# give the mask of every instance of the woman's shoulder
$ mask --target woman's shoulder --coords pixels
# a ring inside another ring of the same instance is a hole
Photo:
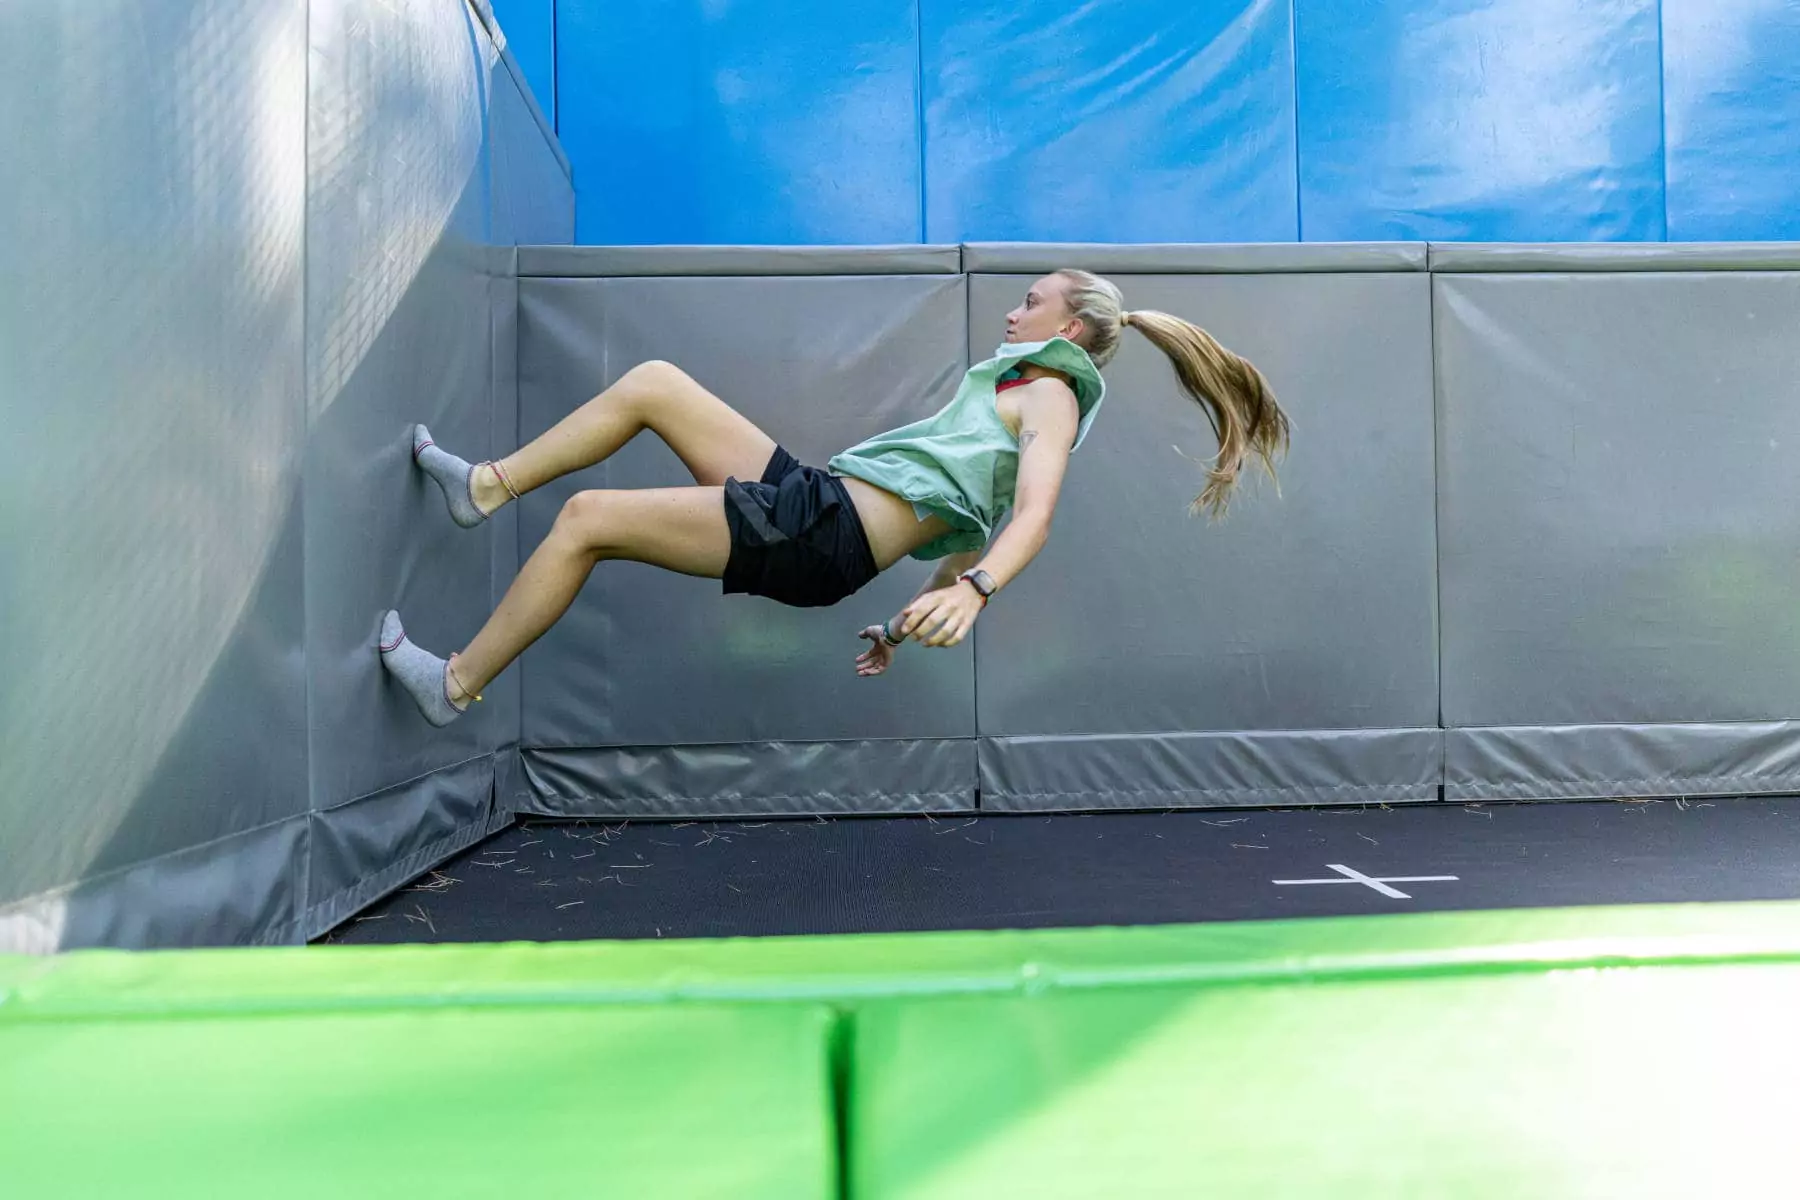
[[[1022,378],[1015,383],[1024,395],[1076,402],[1078,398],[1074,380],[1064,373],[1056,372]]]

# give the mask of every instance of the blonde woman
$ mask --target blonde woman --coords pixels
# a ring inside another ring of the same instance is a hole
[[[872,644],[854,662],[859,676],[879,676],[908,639],[933,648],[959,645],[992,598],[1015,580],[1046,543],[1069,456],[1085,437],[1106,393],[1100,370],[1114,357],[1126,328],[1138,330],[1169,357],[1184,391],[1202,407],[1221,451],[1193,507],[1221,515],[1248,459],[1257,458],[1270,473],[1289,440],[1289,423],[1260,371],[1193,324],[1164,312],[1127,310],[1114,283],[1081,270],[1060,270],[1037,280],[1006,320],[1005,341],[993,357],[967,370],[955,398],[935,415],[852,446],[818,468],[800,464],[759,428],[669,362],[642,363],[527,445],[502,460],[470,464],[436,446],[424,426],[414,427],[414,459],[441,487],[457,524],[477,526],[506,503],[571,472],[599,463],[647,428],[662,438],[693,474],[692,487],[579,493],[568,501],[485,625],[465,647],[442,660],[408,640],[398,612],[385,613],[379,643],[380,658],[434,726],[448,724],[566,611],[597,562],[623,558],[721,582],[724,593],[750,593],[803,608],[837,604],[904,557],[936,562],[932,575],[905,609],[858,634]],[[996,539],[993,532],[1009,509],[1013,517]]]

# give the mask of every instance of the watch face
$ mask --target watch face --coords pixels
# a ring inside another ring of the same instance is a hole
[[[967,578],[978,591],[985,596],[990,595],[994,589],[994,584],[988,573],[982,570],[974,570],[965,574],[964,578]]]

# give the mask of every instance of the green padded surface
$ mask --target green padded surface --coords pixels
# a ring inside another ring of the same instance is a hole
[[[865,1200],[979,1197],[1341,1197],[1677,1197],[1791,1194],[1794,1184],[1790,1095],[1800,1066],[1800,966],[1567,969],[1538,974],[1067,992],[1029,998],[971,996],[872,1003],[858,1011],[851,1127],[853,1194]]]
[[[597,1009],[437,1010],[231,1018],[0,1023],[0,1196],[94,1200],[116,1197],[394,1198],[614,1196],[811,1198],[836,1194],[836,1165],[827,1059],[831,1014],[815,1005],[727,1007],[693,1006],[673,1010],[624,1006]]]
[[[21,956],[0,954],[0,1007],[8,1002],[13,990],[18,983],[28,977],[36,976],[42,969],[41,960]]]
[[[1762,1184],[1784,1142],[1782,1087],[1800,1075],[1800,902],[1460,913],[1154,928],[548,945],[281,948],[0,958],[0,1196],[708,1195],[805,1197],[836,1194],[832,1053],[843,1045],[828,1002],[848,1014],[855,1196],[1517,1196],[1782,1194]]]
[[[1593,962],[1681,963],[1800,960],[1800,902],[1491,911],[1153,927],[791,938],[391,947],[302,947],[138,953],[88,950],[50,959],[0,958],[0,1020],[34,1016],[281,1011],[458,1003],[465,1005],[827,999],[1123,985],[1135,983],[1393,977],[1452,972],[1505,972]]]

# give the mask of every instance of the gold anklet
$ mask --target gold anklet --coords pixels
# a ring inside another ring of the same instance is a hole
[[[516,502],[522,498],[511,483],[499,460],[491,460],[487,463],[493,471],[495,475],[511,498]]]
[[[454,656],[446,662],[446,672],[450,678],[456,685],[471,701],[478,702],[484,698],[480,695],[474,692],[461,683],[460,679],[455,673],[452,665]]]

